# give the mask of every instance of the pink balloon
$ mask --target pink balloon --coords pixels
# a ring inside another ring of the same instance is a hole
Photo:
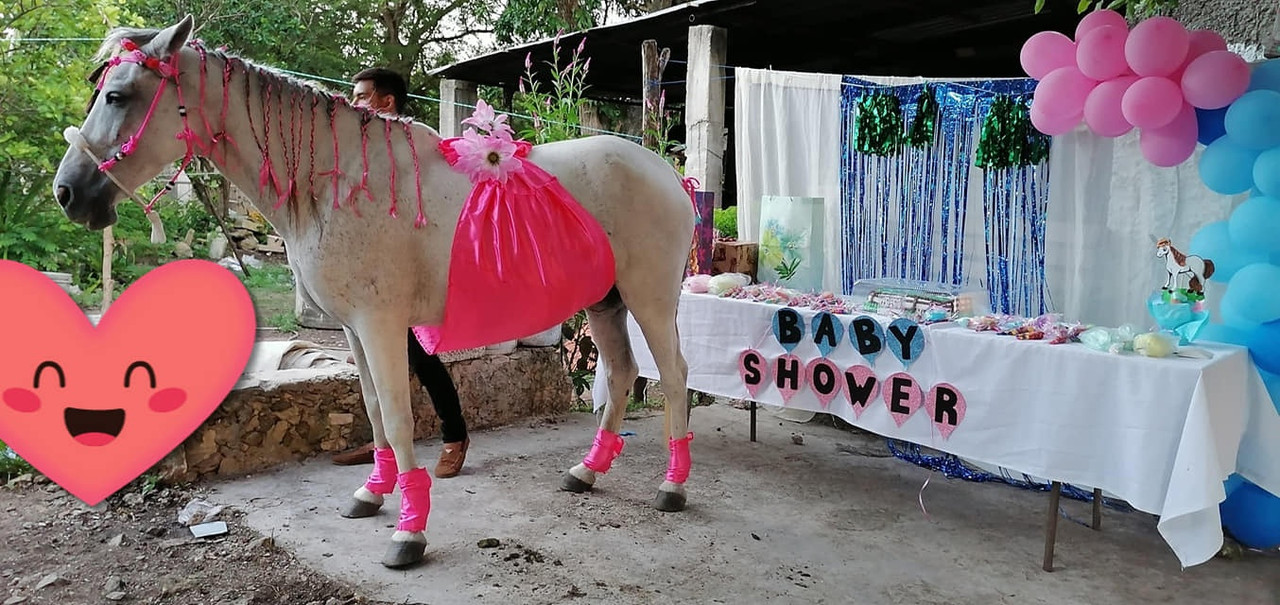
[[[1095,10],[1086,15],[1079,21],[1075,32],[1074,39],[1078,42],[1083,41],[1084,36],[1090,32],[1101,27],[1110,26],[1114,26],[1123,29],[1127,35],[1128,29],[1128,23],[1124,16],[1115,11],[1109,10]]]
[[[1086,100],[1084,108],[1084,119],[1089,128],[1097,135],[1105,137],[1117,137],[1129,132],[1134,126],[1123,116],[1122,101],[1124,94],[1131,85],[1138,80],[1138,76],[1122,76],[1101,83],[1092,91]]]
[[[1189,47],[1189,36],[1185,27],[1173,18],[1161,16],[1148,19],[1135,26],[1128,36],[1125,46],[1125,57],[1134,73],[1141,76],[1168,76],[1174,73],[1185,61]]]
[[[1180,87],[1168,78],[1160,77],[1144,77],[1131,84],[1125,92],[1122,99],[1122,109],[1124,118],[1135,127],[1146,129],[1160,128],[1166,126],[1178,116],[1184,102]]]
[[[1035,128],[1046,135],[1057,136],[1065,134],[1073,130],[1079,123],[1082,116],[1078,115],[1064,117],[1047,115],[1041,106],[1033,101],[1030,111],[1030,119]]]
[[[1063,119],[1074,116],[1081,117],[1083,113],[1084,103],[1091,91],[1097,86],[1098,82],[1086,77],[1074,66],[1058,68],[1046,76],[1038,83],[1033,96],[1034,105],[1040,106],[1045,117],[1052,117],[1056,119]]]
[[[1075,66],[1076,44],[1064,34],[1054,31],[1044,31],[1031,36],[1023,45],[1020,56],[1021,65],[1026,73],[1033,79],[1041,80],[1054,70],[1064,67]]]
[[[1194,108],[1189,104],[1184,102],[1182,108],[1173,121],[1163,128],[1141,130],[1139,145],[1144,158],[1158,167],[1171,167],[1179,165],[1191,157],[1196,147],[1198,134],[1198,125]]]
[[[1187,101],[1196,108],[1211,110],[1226,107],[1240,97],[1248,88],[1251,76],[1250,68],[1243,58],[1229,51],[1220,50],[1208,52],[1192,61],[1187,67],[1181,79],[1181,91]]]
[[[1219,34],[1211,30],[1200,29],[1190,31],[1188,35],[1189,41],[1188,58],[1188,62],[1200,56],[1213,51],[1224,51],[1228,50],[1228,45],[1224,38]]]
[[[1128,34],[1127,28],[1105,25],[1088,31],[1078,43],[1076,59],[1079,70],[1084,75],[1094,80],[1105,81],[1123,74],[1129,70],[1124,53],[1125,44]]]

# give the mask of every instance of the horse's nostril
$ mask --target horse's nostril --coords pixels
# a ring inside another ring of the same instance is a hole
[[[57,186],[55,189],[55,196],[60,206],[65,209],[69,206],[73,199],[73,195],[71,189],[65,186]]]

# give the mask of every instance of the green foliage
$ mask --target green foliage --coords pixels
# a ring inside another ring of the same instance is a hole
[[[1076,9],[1079,15],[1092,10],[1113,10],[1119,12],[1132,21],[1160,15],[1168,15],[1177,7],[1179,0],[1076,0]],[[1035,13],[1039,13],[1046,7],[1046,0],[1035,0]]]
[[[499,43],[506,45],[549,37],[557,32],[585,30],[602,24],[606,16],[611,13],[627,18],[634,17],[669,3],[662,2],[656,3],[645,0],[508,0],[494,25],[494,33]]]
[[[560,66],[560,42],[558,37],[552,44],[553,60],[546,63],[551,81],[550,87],[545,90],[535,76],[531,57],[526,58],[526,72],[519,82],[519,92],[513,96],[513,105],[516,111],[532,117],[531,121],[521,119],[516,122],[518,136],[535,144],[539,144],[582,137],[580,112],[584,102],[582,96],[586,89],[585,81],[590,68],[590,59],[581,60],[586,41],[585,37],[573,52],[567,65]]]
[[[19,457],[4,443],[0,442],[0,477],[6,483],[13,478],[24,473],[33,473],[34,470],[29,463]]]
[[[736,238],[737,234],[737,206],[731,206],[727,208],[717,209],[713,210],[713,218],[715,229],[721,237],[732,238]]]
[[[683,175],[685,170],[676,151],[683,146],[676,140],[671,138],[670,133],[677,122],[671,111],[666,108],[666,102],[665,91],[662,91],[656,107],[646,106],[645,110],[649,117],[647,122],[652,125],[644,134],[646,138],[650,138],[654,141],[653,150],[669,162],[679,172]]]

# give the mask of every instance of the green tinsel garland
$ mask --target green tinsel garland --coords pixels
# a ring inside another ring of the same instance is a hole
[[[1000,169],[1018,166],[1032,166],[1045,161],[1049,154],[1050,137],[1041,133],[1031,124],[1028,107],[1025,100],[1006,95],[996,97],[984,122],[975,157],[975,166],[985,169]]]
[[[872,155],[887,156],[895,154],[903,143],[904,135],[904,121],[899,102],[896,96],[886,93],[873,93],[863,97],[858,101],[859,110],[856,123],[855,147],[860,153]]]
[[[939,105],[935,95],[934,87],[926,85],[916,102],[916,113],[907,136],[908,145],[917,148],[931,146],[935,140],[937,120]]]

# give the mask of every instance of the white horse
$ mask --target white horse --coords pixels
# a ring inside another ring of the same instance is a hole
[[[437,148],[440,134],[424,125],[355,109],[342,98],[189,40],[194,20],[189,16],[164,30],[112,30],[98,55],[111,60],[83,126],[66,132],[70,145],[57,171],[53,193],[69,220],[97,231],[117,222],[116,204],[177,160],[202,155],[247,195],[287,242],[299,287],[327,313],[341,321],[355,358],[375,446],[386,454],[342,514],[350,517],[373,516],[394,488],[401,489],[400,521],[382,563],[392,568],[412,565],[424,560],[430,479],[414,456],[406,339],[409,327],[442,322],[453,231],[472,186],[466,175],[453,171]],[[689,461],[687,366],[680,349],[675,315],[694,226],[693,206],[678,174],[656,154],[622,138],[603,136],[536,146],[528,159],[552,174],[600,224],[610,239],[616,267],[615,285],[605,298],[587,309],[591,331],[605,363],[609,398],[591,452],[563,475],[562,490],[587,491],[621,451],[620,431],[628,390],[638,375],[625,323],[628,309],[641,327],[659,370],[668,421],[669,470],[654,503],[662,511],[683,510]],[[388,215],[394,199],[413,200],[419,186],[425,224]],[[363,212],[346,203],[361,192]]]
[[[1163,289],[1172,292],[1178,288],[1181,274],[1189,274],[1187,289],[1191,292],[1202,295],[1205,281],[1214,274],[1214,265],[1212,261],[1204,259],[1196,255],[1186,255],[1172,246],[1170,239],[1162,238],[1156,242],[1157,251],[1155,255],[1159,258],[1165,258],[1165,266],[1168,276]]]

